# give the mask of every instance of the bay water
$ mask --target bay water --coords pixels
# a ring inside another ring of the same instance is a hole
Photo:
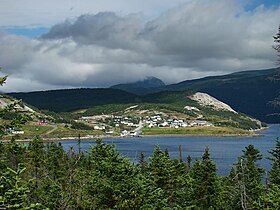
[[[168,149],[170,158],[179,158],[179,145],[181,145],[182,151],[182,155],[184,162],[189,154],[192,158],[194,162],[195,159],[200,159],[207,145],[209,147],[211,160],[212,158],[217,166],[219,175],[228,175],[228,174],[234,163],[236,163],[238,157],[242,155],[242,151],[250,144],[253,144],[261,153],[264,157],[259,163],[259,165],[269,171],[271,162],[266,158],[271,156],[268,152],[268,150],[275,148],[275,141],[280,135],[280,124],[275,124],[273,125],[269,125],[268,129],[259,132],[260,136],[254,137],[216,137],[212,136],[207,137],[199,136],[155,136],[135,138],[113,138],[103,139],[104,143],[115,145],[119,153],[129,158],[133,162],[137,162],[141,153],[143,153],[148,161],[148,156],[151,156],[156,145],[159,145],[162,150]],[[65,151],[72,147],[77,151],[78,149],[78,140],[61,141]],[[84,151],[90,151],[90,147],[96,144],[95,139],[91,140],[81,140],[81,149]]]

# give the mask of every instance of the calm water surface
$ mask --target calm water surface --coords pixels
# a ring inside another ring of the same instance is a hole
[[[242,137],[195,137],[191,136],[161,137],[124,138],[112,138],[102,140],[106,143],[111,144],[115,144],[118,151],[123,155],[128,157],[132,161],[137,161],[140,153],[143,152],[146,157],[151,156],[154,148],[158,144],[162,150],[168,149],[171,158],[178,158],[179,156],[178,148],[180,144],[182,148],[182,153],[184,161],[189,154],[193,159],[200,158],[203,153],[206,146],[209,146],[211,158],[215,161],[217,166],[219,175],[227,175],[229,172],[232,166],[237,160],[238,156],[242,155],[242,151],[247,145],[252,144],[266,157],[271,155],[266,151],[275,147],[275,141],[277,137],[280,137],[280,124],[275,125],[269,125],[269,129],[260,132],[261,137],[246,138]],[[94,140],[86,140],[81,142],[82,151],[89,151],[91,146],[96,144]],[[67,150],[71,147],[74,147],[77,151],[77,141],[64,141],[62,143],[63,147]],[[259,165],[267,169],[267,171],[270,167],[270,162],[265,158],[259,162]]]

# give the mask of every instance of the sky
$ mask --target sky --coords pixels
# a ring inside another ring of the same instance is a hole
[[[266,69],[276,67],[277,56],[273,49],[273,37],[277,32],[280,21],[280,0],[274,0],[129,0],[50,0],[46,1],[34,0],[0,0],[0,59],[1,75],[9,75],[6,83],[0,90],[5,92],[36,91],[41,90],[88,87],[92,88],[103,87],[142,80],[149,76],[156,76],[167,84],[208,76],[226,74],[246,70]]]

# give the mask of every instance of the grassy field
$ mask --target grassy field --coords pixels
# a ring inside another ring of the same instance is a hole
[[[24,134],[19,136],[22,138],[32,138],[37,135],[43,135],[49,131],[53,129],[53,127],[51,126],[45,126],[37,125],[27,124],[22,126],[22,130],[24,131]]]
[[[80,135],[82,137],[89,135],[100,135],[104,134],[104,132],[95,130],[81,130],[73,129],[66,127],[62,125],[59,125],[56,130],[55,130],[47,136],[49,137],[47,138],[61,138],[74,137],[78,137]]]
[[[10,140],[14,135],[14,138],[20,140],[31,139],[35,137],[35,136],[39,136],[45,139],[52,138],[59,138],[76,137],[80,136],[81,137],[85,137],[91,135],[93,136],[98,135],[104,135],[105,133],[101,131],[93,130],[84,130],[72,129],[68,127],[63,124],[47,125],[41,125],[27,124],[22,126],[22,130],[24,131],[24,134],[11,135],[7,135],[1,138],[4,140]]]
[[[171,128],[164,128],[158,127],[160,128],[144,128],[143,131],[143,135],[192,135],[211,136],[229,136],[242,135],[246,135],[251,134],[249,133],[251,132],[236,128],[222,127],[198,127],[178,128],[179,129]]]

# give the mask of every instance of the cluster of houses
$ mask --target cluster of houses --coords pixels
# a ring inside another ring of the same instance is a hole
[[[92,124],[98,124],[103,123],[108,124],[113,127],[119,127],[122,125],[129,127],[137,127],[140,121],[140,118],[136,117],[124,116],[106,115],[100,115],[98,116],[82,117],[79,119],[80,121]],[[106,130],[106,128],[105,126],[97,125],[93,127],[95,128],[93,129],[100,130]]]
[[[144,127],[154,128],[155,127],[166,127],[173,128],[177,129],[183,127],[209,126],[213,126],[213,124],[209,122],[202,120],[195,120],[188,122],[182,119],[178,119],[175,117],[171,118],[167,116],[163,115],[156,114],[156,115],[142,117],[120,116],[111,115],[107,115],[88,117],[84,117],[79,120],[89,123],[96,124],[93,128],[96,130],[101,130],[108,134],[112,134],[116,132],[120,134],[120,136],[139,136],[141,133],[141,129],[139,129],[141,123],[141,128]],[[108,130],[108,127],[114,127],[114,130]],[[130,127],[131,129],[127,128]]]
[[[143,119],[143,123],[148,127],[150,128],[157,127],[168,127],[175,128],[186,127],[205,126],[213,126],[213,124],[209,122],[201,120],[194,120],[190,122],[186,122],[186,121],[182,119],[172,118],[162,118],[162,116],[158,115],[154,115],[156,116],[150,116],[152,117],[147,116]]]

